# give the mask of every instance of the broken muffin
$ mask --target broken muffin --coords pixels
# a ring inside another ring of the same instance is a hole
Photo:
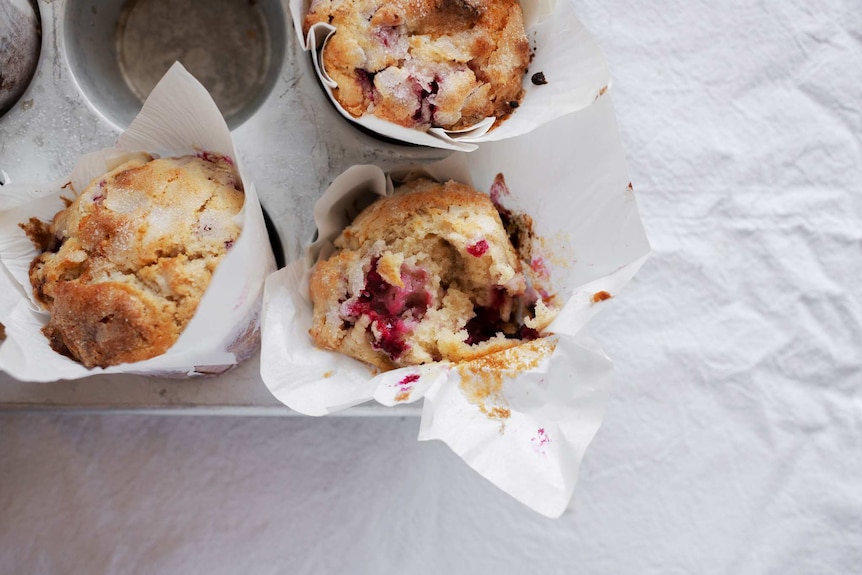
[[[555,315],[549,296],[543,299],[530,286],[498,212],[489,197],[453,180],[443,184],[426,179],[415,179],[400,186],[391,197],[380,199],[361,212],[333,243],[338,251],[315,266],[310,277],[310,294],[313,305],[313,322],[309,333],[318,347],[340,352],[385,370],[443,360],[454,362],[469,360],[537,338]]]

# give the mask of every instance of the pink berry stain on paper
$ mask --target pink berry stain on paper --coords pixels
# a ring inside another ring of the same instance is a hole
[[[536,274],[538,278],[546,280],[550,277],[550,273],[543,257],[538,256],[531,259],[530,263],[530,267],[532,271]]]
[[[414,373],[406,376],[399,381],[397,385],[399,390],[395,398],[396,401],[405,401],[409,398],[414,386],[414,383],[420,379],[420,375]]]
[[[196,154],[196,157],[212,163],[218,163],[219,159],[221,159],[230,166],[234,165],[233,159],[229,156],[207,151],[201,151]]]
[[[509,196],[511,193],[506,184],[502,174],[497,174],[493,183],[489,191],[489,195],[493,203],[500,209],[501,200],[503,196]]]
[[[534,450],[539,454],[544,455],[546,454],[547,446],[551,441],[544,427],[537,430],[537,435],[530,440]]]

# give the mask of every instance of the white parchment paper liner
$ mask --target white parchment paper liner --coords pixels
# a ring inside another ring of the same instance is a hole
[[[580,332],[588,321],[600,308],[613,304],[614,298],[595,304],[593,294],[605,290],[615,297],[647,258],[649,247],[637,210],[610,100],[606,96],[589,108],[562,118],[517,139],[489,143],[469,155],[460,152],[423,170],[439,181],[449,178],[469,183],[482,192],[489,189],[497,173],[503,173],[512,195],[501,199],[507,208],[533,216],[535,232],[544,240],[533,245],[550,270],[552,283],[564,307],[549,329],[557,345],[552,355],[534,368],[505,379],[502,391],[510,416],[503,421],[489,417],[461,391],[459,371],[444,362],[374,374],[367,365],[341,354],[315,348],[308,334],[313,312],[308,293],[308,274],[319,253],[328,254],[330,243],[357,212],[357,201],[369,192],[382,196],[392,193],[392,183],[377,166],[354,166],[336,179],[314,208],[319,238],[308,248],[307,257],[270,276],[265,288],[261,376],[276,398],[295,410],[315,416],[331,413],[373,399],[385,405],[425,398],[419,440],[440,439],[487,479],[540,513],[551,517],[561,514],[571,498],[580,462],[603,417],[611,365],[597,345]],[[405,390],[405,376],[420,376]],[[393,176],[403,176],[404,170],[393,170]]]
[[[609,87],[610,78],[608,66],[597,45],[577,18],[571,0],[521,0],[527,36],[535,53],[523,82],[525,95],[518,109],[496,129],[489,130],[496,119],[489,118],[465,130],[455,131],[434,128],[426,132],[404,127],[381,119],[369,114],[356,118],[346,111],[333,96],[332,91],[337,85],[323,69],[320,51],[329,37],[335,32],[335,27],[322,23],[312,26],[306,36],[302,35],[303,22],[311,0],[290,0],[290,11],[300,43],[306,51],[310,51],[316,73],[329,98],[341,115],[353,122],[380,135],[404,142],[431,147],[464,151],[476,150],[478,143],[506,139],[526,133],[547,122],[590,105]],[[532,74],[542,71],[549,84],[537,86],[530,81]]]
[[[115,167],[132,153],[142,151],[162,157],[179,156],[207,151],[224,155],[238,162],[228,126],[206,89],[177,62],[157,85],[130,126],[119,138],[114,147],[85,155],[79,160],[70,177],[56,183],[43,185],[11,184],[0,188],[0,318],[6,327],[7,339],[0,347],[0,369],[17,379],[27,381],[48,381],[80,378],[101,373],[131,373],[172,376],[187,376],[224,371],[256,351],[259,337],[260,305],[265,278],[275,267],[260,205],[254,185],[237,164],[245,192],[244,206],[236,218],[243,231],[217,269],[194,317],[172,347],[163,355],[144,361],[91,370],[53,351],[41,330],[50,316],[34,302],[28,276],[29,265],[38,252],[18,225],[33,216],[48,222],[64,205],[60,196],[69,197],[84,190],[90,180]]]

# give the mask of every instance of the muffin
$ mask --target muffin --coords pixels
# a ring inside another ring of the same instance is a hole
[[[338,84],[332,93],[345,110],[355,117],[371,114],[403,126],[427,130],[433,126],[454,131],[469,128],[489,116],[503,120],[518,106],[523,96],[522,81],[530,59],[530,50],[524,27],[522,9],[516,0],[313,0],[304,21],[305,34],[313,24],[328,23],[337,29],[324,46],[322,58],[324,70]]]
[[[419,178],[399,187],[393,196],[381,199],[362,211],[334,242],[337,251],[330,257],[317,263],[310,276],[310,294],[313,306],[313,323],[309,332],[317,347],[340,352],[385,370],[443,360],[454,362],[466,361],[537,338],[553,317],[552,307],[530,287],[518,257],[491,198],[453,180],[443,184]]]
[[[235,218],[244,205],[243,187],[230,158],[204,152],[196,156],[158,159],[142,154],[95,179],[48,224],[32,220],[23,226],[42,253],[32,261],[29,274],[36,300],[51,314],[43,330],[54,350],[75,359],[88,368],[145,360],[164,353],[175,342],[193,316],[217,266],[239,236],[241,229]]]

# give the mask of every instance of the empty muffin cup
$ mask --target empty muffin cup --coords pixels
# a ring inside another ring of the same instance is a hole
[[[128,0],[124,2],[89,0],[69,0],[66,5],[62,35],[66,55],[78,86],[95,110],[116,127],[123,129],[129,124],[152,89],[174,62],[178,61],[209,90],[231,130],[252,116],[273,89],[282,65],[285,48],[285,15],[279,0],[210,0]]]
[[[0,5],[0,118],[9,111],[26,91],[35,74],[41,50],[41,24],[38,4],[25,0],[1,0]]]

